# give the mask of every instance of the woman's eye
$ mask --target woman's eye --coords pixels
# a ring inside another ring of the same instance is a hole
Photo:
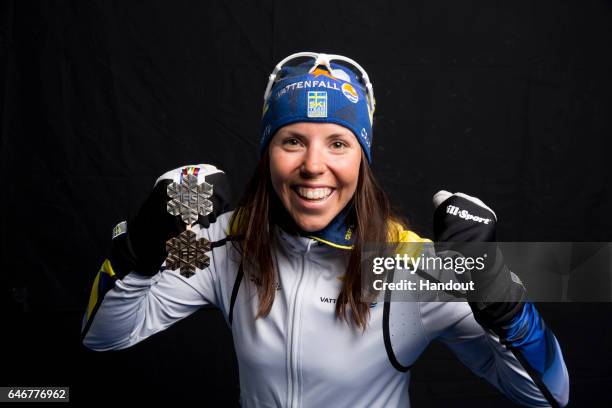
[[[294,149],[292,148],[299,147],[300,145],[300,141],[293,137],[283,140],[283,146],[285,146],[287,148]]]
[[[297,139],[293,138],[288,138],[290,139],[285,139],[283,142],[284,145],[297,146],[299,143]]]
[[[332,143],[332,146],[336,149],[340,149],[347,146],[346,145],[344,142],[338,141],[336,141]]]

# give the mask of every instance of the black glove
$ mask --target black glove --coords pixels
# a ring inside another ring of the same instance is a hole
[[[142,275],[151,276],[156,274],[167,256],[166,247],[166,241],[178,235],[186,229],[186,225],[182,220],[180,215],[174,216],[167,212],[167,205],[170,198],[167,194],[167,186],[173,182],[180,183],[181,173],[197,175],[199,185],[204,181],[213,185],[213,193],[210,199],[213,206],[212,212],[206,216],[198,215],[198,222],[203,228],[207,228],[216,221],[217,217],[230,209],[231,193],[229,181],[225,173],[211,165],[200,164],[195,166],[186,166],[169,171],[160,177],[156,182],[152,192],[137,212],[131,215],[128,220],[118,224],[113,231],[113,240],[111,256],[111,264],[118,277],[122,278],[132,270]]]
[[[465,257],[485,257],[484,268],[480,270],[475,270],[470,274],[474,284],[475,291],[468,294],[467,299],[477,321],[485,327],[496,330],[512,319],[522,308],[525,289],[517,276],[510,271],[504,261],[503,256],[495,242],[496,225],[497,219],[495,213],[479,199],[462,193],[453,194],[447,191],[442,190],[434,195],[433,201],[436,208],[434,214],[434,237],[436,242],[449,243],[443,248],[461,253]],[[476,243],[483,242],[482,246]],[[486,301],[487,298],[495,301]]]

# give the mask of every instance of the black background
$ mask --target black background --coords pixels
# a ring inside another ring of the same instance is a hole
[[[612,241],[610,170],[612,10],[611,1],[353,1],[346,2],[124,1],[8,1],[1,3],[1,202],[2,364],[0,385],[69,385],[73,401],[112,402],[122,398],[151,401],[196,400],[203,406],[236,405],[239,391],[230,333],[218,311],[204,310],[129,350],[107,353],[91,353],[79,346],[80,321],[93,277],[110,249],[110,228],[142,203],[159,174],[184,164],[211,163],[227,171],[238,197],[255,165],[263,91],[274,64],[291,53],[304,50],[337,53],[354,58],[370,73],[377,99],[373,151],[375,171],[393,201],[421,235],[431,237],[431,195],[441,188],[476,195],[498,212],[500,241]],[[570,373],[572,406],[605,406],[612,403],[611,304],[546,304],[537,306],[560,340]],[[491,386],[469,373],[445,348],[433,343],[412,371],[411,395],[413,406],[513,406]]]

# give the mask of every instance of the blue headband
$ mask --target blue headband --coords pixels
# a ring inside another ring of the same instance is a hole
[[[304,63],[293,67],[283,67],[280,72],[279,79],[272,87],[270,96],[265,103],[261,125],[260,155],[264,153],[272,136],[282,127],[297,122],[311,122],[334,123],[350,129],[355,135],[366,155],[369,162],[372,162],[370,149],[372,138],[372,121],[365,90],[354,72],[340,65],[332,62],[331,66],[334,71],[339,69],[345,72],[348,76],[349,81],[335,77],[323,66],[319,66],[311,73],[307,73],[313,64]]]

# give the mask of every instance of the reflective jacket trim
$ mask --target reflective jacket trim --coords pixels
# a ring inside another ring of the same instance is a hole
[[[552,408],[558,408],[561,406],[559,404],[553,396],[548,388],[544,383],[541,377],[538,373],[528,362],[520,352],[520,351],[513,347],[505,343],[506,346],[512,353],[520,363],[523,368],[527,373],[539,389],[542,394],[546,399]]]
[[[385,349],[390,362],[394,368],[401,372],[407,372],[413,366],[403,366],[396,357],[391,344],[389,326],[390,303],[385,293],[385,300],[383,306],[383,337]],[[390,281],[393,281],[393,270],[389,274]]]
[[[233,312],[235,303],[238,293],[243,276],[243,264],[241,261],[237,274],[232,291],[229,314],[228,317],[229,325],[232,326],[233,316]]]

